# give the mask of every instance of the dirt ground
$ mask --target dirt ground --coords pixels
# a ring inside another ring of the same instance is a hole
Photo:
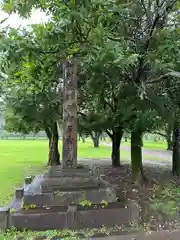
[[[149,166],[144,167],[144,173],[148,180],[147,182],[133,183],[132,181],[130,168],[127,164],[123,166],[118,168],[114,168],[106,166],[101,166],[101,173],[104,173],[106,179],[111,183],[116,185],[120,201],[127,201],[127,199],[136,200],[140,207],[141,214],[141,218],[139,222],[139,226],[134,226],[134,228],[141,227],[148,231],[167,230],[180,229],[180,218],[179,214],[180,206],[180,178],[172,176],[171,169],[167,167]]]

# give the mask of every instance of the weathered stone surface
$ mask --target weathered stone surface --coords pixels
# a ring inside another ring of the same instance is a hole
[[[11,215],[11,220],[14,226],[19,229],[23,229],[24,228],[34,230],[40,230],[42,231],[52,229],[62,229],[67,228],[71,229],[92,228],[98,228],[103,226],[101,225],[109,226],[125,224],[131,223],[135,220],[129,217],[132,214],[129,214],[130,208],[107,208],[101,209],[77,210],[76,206],[69,206],[67,212],[51,212],[51,208],[49,211],[39,212],[36,213],[34,209],[30,214],[20,212]]]
[[[80,201],[88,200],[95,204],[99,203],[103,200],[110,202],[116,201],[116,197],[115,190],[109,186],[107,182],[102,181],[102,179],[93,179],[88,169],[83,173],[82,169],[76,171],[76,169],[72,169],[68,171],[63,169],[61,169],[63,177],[53,177],[45,175],[35,177],[34,179],[27,189],[25,189],[24,198],[24,204],[29,205],[33,204],[39,207],[46,205],[47,206],[65,206],[70,205],[75,203],[79,204]],[[59,173],[57,173],[61,175],[60,168],[54,168],[53,172],[58,169]],[[66,172],[72,172],[71,177],[67,176]],[[52,169],[49,170],[52,171]]]
[[[23,198],[24,194],[24,188],[18,188],[17,190],[16,188],[16,192],[15,195],[17,199],[19,199]]]
[[[77,225],[79,229],[84,228],[99,228],[103,226],[101,225],[109,226],[125,224],[131,223],[132,219],[130,219],[129,210],[126,208],[115,208],[113,209],[104,209],[94,210],[82,211],[78,211],[78,221]]]
[[[25,194],[24,197],[24,205],[36,205],[37,207],[48,206],[53,205],[54,200],[54,196],[53,193],[45,193],[39,194],[35,193],[37,194]]]
[[[51,178],[45,179],[43,183],[41,185],[42,192],[47,192],[58,191],[64,191],[69,190],[69,191],[81,189],[96,188],[105,187],[105,186],[101,181],[97,181],[88,176],[83,178],[77,177],[73,177],[55,178]]]
[[[64,77],[63,76],[64,82],[64,92],[63,90],[64,95],[63,100],[64,98],[63,107],[63,149],[62,154],[63,164],[63,168],[73,168],[77,166],[77,71],[76,62],[72,60],[69,60],[64,63],[63,69]]]
[[[87,175],[88,173],[90,176],[90,169],[86,167],[87,168],[76,168],[68,169],[64,169],[60,166],[52,166],[46,174],[44,174],[44,176],[51,177],[57,177],[61,178],[68,177],[83,177]]]
[[[20,230],[26,228],[24,229],[38,230],[42,231],[50,229],[54,230],[55,229],[63,229],[67,227],[66,225],[67,221],[67,214],[66,212],[48,213],[44,212],[46,213],[36,214],[26,214],[18,213],[12,214],[11,218],[12,220],[13,226]]]
[[[9,208],[0,208],[0,230],[3,231],[7,230],[9,226]]]
[[[71,204],[76,204],[80,202],[81,200],[82,202],[82,195],[83,195],[81,191],[76,191],[72,192],[68,191],[69,192],[60,192],[55,194],[55,196],[53,205],[58,206],[67,206]]]
[[[103,189],[86,189],[82,191],[80,190],[76,191],[60,192],[55,194],[55,198],[54,205],[60,206],[63,205],[79,204],[81,202],[86,200],[91,202],[93,204],[97,204],[101,203],[102,200],[106,201],[107,203],[111,203],[116,201],[116,195],[114,191],[110,189],[106,188],[101,188]]]
[[[140,216],[140,208],[137,202],[130,200],[132,201],[128,201],[128,205],[129,209],[130,219],[133,219],[134,225],[136,222],[137,224]]]
[[[72,229],[77,225],[77,219],[78,221],[77,216],[77,207],[75,206],[69,206],[67,212],[67,223],[66,223],[69,228]]]

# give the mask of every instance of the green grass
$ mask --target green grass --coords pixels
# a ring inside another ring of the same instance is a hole
[[[166,150],[167,148],[167,143],[163,141],[154,142],[150,141],[144,141],[144,147],[147,148],[158,150]],[[129,146],[130,144],[130,142],[122,142],[123,145]]]
[[[5,205],[11,198],[14,194],[15,188],[22,185],[23,181],[26,176],[35,175],[43,171],[44,171],[47,160],[48,154],[48,142],[45,140],[0,140],[0,167],[1,171],[0,178],[0,200],[1,206]],[[94,148],[92,142],[83,143],[79,142],[78,145],[78,158],[110,158],[111,154],[111,148],[106,146],[101,145],[100,148]],[[126,151],[121,151],[121,158],[125,160],[130,159],[130,153]],[[145,158],[155,160],[162,160],[152,156],[145,156]],[[60,142],[59,149],[61,150],[62,146]]]
[[[45,140],[0,140],[0,167],[1,171],[0,178],[0,200],[1,206],[5,206],[11,199],[15,192],[16,187],[22,186],[25,177],[27,176],[36,175],[44,171],[47,160],[48,154],[48,142]],[[92,142],[88,142],[84,143],[78,142],[78,158],[110,158],[111,152],[111,148],[101,144],[99,148],[94,148]],[[121,151],[121,158],[125,160],[130,159],[130,153],[126,151]],[[0,234],[0,239],[14,239],[15,233],[9,234],[5,236]],[[145,158],[155,160],[162,160],[151,156],[145,156]],[[62,145],[60,141],[59,148],[61,152]],[[29,233],[30,235],[33,233]]]
[[[10,198],[14,193],[16,187],[21,185],[24,178],[29,175],[35,175],[40,172],[44,170],[44,166],[46,165],[48,154],[48,142],[44,140],[7,140],[3,141],[0,141],[0,167],[1,171],[0,178],[0,199],[1,205],[4,205]],[[97,149],[93,148],[92,143],[84,143],[86,144],[79,143],[78,154],[79,158],[102,158],[110,156],[111,149],[105,146],[101,146],[101,148]],[[59,148],[61,151],[61,143]]]
[[[167,148],[167,143],[164,141],[157,141],[159,142],[151,141],[144,141],[144,147],[147,148],[161,150],[166,150]],[[130,146],[130,142],[128,139],[128,142],[125,142],[123,139],[122,144],[122,145],[129,146]],[[102,141],[104,142],[111,143],[111,140],[108,138],[105,138],[107,139]]]
[[[158,142],[160,141],[157,142],[147,142],[149,141],[145,142],[144,147],[154,149],[156,149],[159,150],[157,149],[161,150],[159,149],[163,150],[167,150],[167,143],[163,141]]]

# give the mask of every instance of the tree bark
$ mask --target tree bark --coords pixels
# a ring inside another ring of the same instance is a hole
[[[51,131],[48,127],[44,127],[46,128],[44,129],[46,133],[49,143],[49,149],[50,147],[50,146],[52,135]]]
[[[168,138],[166,139],[167,143],[167,150],[173,150],[173,143],[172,139]]]
[[[91,137],[94,145],[94,148],[99,148],[99,143],[100,133],[98,132],[93,133],[95,134],[91,133]]]
[[[85,143],[85,138],[82,134],[82,142]]]
[[[172,133],[172,129],[170,125],[168,123],[168,126],[166,132],[166,136],[167,146],[167,150],[172,150],[173,148],[173,144]]]
[[[54,122],[52,127],[52,131],[51,138],[49,144],[49,155],[48,166],[60,165],[60,155],[58,149],[58,143],[59,139],[57,123],[55,122]]]
[[[180,127],[178,123],[176,121],[174,125],[173,136],[173,148],[172,165],[172,172],[174,176],[180,176]]]
[[[120,165],[120,144],[122,139],[123,133],[123,129],[119,127],[116,131],[113,131],[113,134],[110,136],[112,141],[112,155],[111,153],[112,165],[114,167],[119,167]]]
[[[141,179],[142,177],[143,181],[145,178],[143,173],[142,156],[142,132],[138,131],[134,131],[132,132],[131,133],[131,161],[132,173],[132,177],[133,181],[136,181]]]

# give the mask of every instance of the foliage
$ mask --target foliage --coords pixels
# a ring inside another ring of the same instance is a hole
[[[3,70],[8,76],[8,87],[17,89],[31,96],[42,93],[59,93],[62,97],[62,62],[69,58],[79,58],[79,89],[78,93],[79,115],[79,131],[86,134],[93,131],[105,131],[111,137],[113,144],[113,155],[119,163],[119,147],[123,132],[137,130],[147,132],[160,128],[164,119],[168,122],[178,117],[179,111],[178,89],[179,65],[178,57],[179,51],[179,19],[177,15],[179,7],[179,1],[173,0],[136,0],[132,2],[126,1],[119,2],[115,0],[101,1],[94,0],[76,1],[38,1],[34,0],[26,2],[17,0],[15,4],[8,0],[4,0],[2,4],[5,12],[18,12],[22,17],[27,17],[33,8],[39,8],[51,16],[50,22],[44,24],[34,25],[28,29],[17,30],[9,29],[8,33],[3,35],[1,42],[2,59],[1,64]],[[43,115],[35,114],[35,121],[31,118],[31,122],[40,121],[42,126]],[[169,87],[177,90],[175,92],[169,91]],[[173,105],[176,105],[171,114],[169,114]],[[167,79],[172,80],[167,84]],[[48,101],[53,101],[51,97]]]
[[[4,126],[6,131],[15,133],[19,133],[28,134],[32,132],[38,132],[38,129],[34,129],[34,127],[32,123],[28,125],[20,116],[16,115],[12,112],[6,112],[5,117],[5,126]]]
[[[166,216],[169,215],[173,216],[177,214],[177,213],[180,209],[180,200],[179,202],[180,191],[179,187],[173,184],[169,183],[166,184],[162,186],[158,185],[154,186],[154,195],[152,199],[151,198],[151,203],[150,207],[154,214],[159,215],[157,214],[162,214]]]
[[[51,92],[46,93],[46,92],[39,93],[33,94],[26,94],[19,91],[15,96],[10,96],[9,99],[5,116],[5,129],[11,132],[22,132],[25,134],[32,132],[36,133],[41,130],[45,130],[52,127],[52,122],[58,120],[62,115],[62,111],[60,103],[59,94]]]
[[[87,200],[85,200],[78,203],[80,204],[80,205],[84,207],[88,206],[89,208],[92,204],[93,203]]]

